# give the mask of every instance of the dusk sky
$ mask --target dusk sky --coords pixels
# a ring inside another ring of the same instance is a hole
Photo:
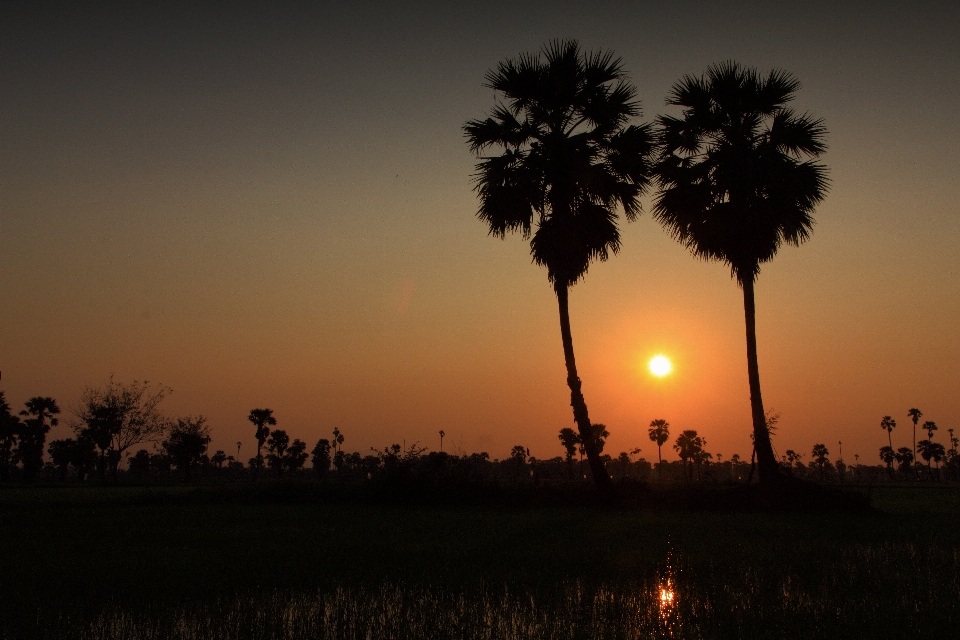
[[[491,109],[495,96],[481,85],[487,69],[556,38],[578,38],[584,48],[615,50],[638,89],[646,122],[668,111],[663,100],[676,80],[728,59],[762,70],[786,68],[803,83],[793,107],[825,119],[831,187],[809,243],[785,248],[761,272],[756,289],[759,360],[765,405],[782,415],[774,447],[804,453],[821,441],[836,459],[839,439],[847,462],[880,464],[881,416],[894,415],[894,447],[909,444],[908,408],[918,407],[942,429],[960,427],[960,3],[497,2],[236,4],[125,6],[3,2],[0,15],[0,388],[18,410],[31,395],[54,396],[66,412],[47,440],[63,437],[83,387],[144,378],[174,388],[164,407],[171,415],[204,414],[214,429],[212,449],[256,453],[249,409],[268,406],[289,435],[314,443],[338,426],[350,451],[417,441],[435,451],[443,428],[445,450],[505,455],[518,443],[540,458],[562,455],[557,430],[573,426],[554,293],[522,238],[492,239],[479,219],[471,178],[476,160],[465,143],[461,125]],[[742,296],[725,265],[695,260],[651,219],[649,195],[640,221],[622,224],[623,250],[570,290],[573,337],[590,416],[610,429],[606,454],[641,447],[648,461],[657,457],[645,429],[655,417],[669,420],[672,430],[698,429],[711,453],[750,455],[750,417]],[[645,363],[660,352],[673,360],[674,374],[655,380]]]

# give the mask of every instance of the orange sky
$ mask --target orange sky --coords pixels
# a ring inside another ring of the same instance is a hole
[[[166,407],[173,415],[204,414],[214,428],[214,447],[232,451],[240,438],[246,459],[256,445],[246,415],[254,407],[272,407],[281,428],[311,444],[339,426],[351,451],[415,440],[435,450],[442,428],[447,451],[487,451],[499,458],[521,443],[539,458],[562,454],[556,432],[572,424],[555,301],[543,270],[531,264],[521,238],[491,239],[477,219],[470,179],[474,167],[459,126],[492,106],[492,96],[480,86],[486,69],[555,37],[579,37],[586,47],[612,48],[622,56],[651,118],[674,80],[728,57],[762,69],[783,66],[803,81],[796,108],[826,119],[832,187],[809,244],[786,248],[762,271],[757,288],[759,356],[765,404],[782,414],[776,448],[806,454],[817,441],[873,464],[886,437],[878,422],[885,413],[896,417],[895,447],[908,443],[907,409],[915,405],[944,429],[960,426],[960,284],[960,206],[958,202],[960,73],[954,49],[960,14],[953,8],[823,8],[800,16],[796,10],[726,12],[708,3],[654,13],[612,5],[609,21],[571,8],[546,14],[522,4],[508,24],[463,4],[440,9],[316,9],[306,15],[121,15],[109,20],[65,10],[60,16],[1,16],[0,100],[0,386],[16,406],[32,395],[51,395],[70,408],[85,385],[136,378],[163,382],[175,390]],[[667,419],[675,430],[698,429],[713,453],[750,455],[742,295],[723,266],[695,261],[647,216],[623,228],[623,251],[609,262],[595,265],[570,295],[574,341],[591,418],[608,425],[610,454],[640,446],[648,459],[657,457],[644,429],[654,417]],[[657,352],[674,360],[674,374],[656,381],[644,366]],[[789,23],[781,38],[762,35]],[[681,32],[695,44],[677,50]]]

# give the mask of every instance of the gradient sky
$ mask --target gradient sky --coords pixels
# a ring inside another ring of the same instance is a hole
[[[572,424],[554,295],[519,236],[495,241],[475,217],[474,166],[460,127],[493,107],[493,94],[481,86],[485,71],[552,38],[578,38],[585,48],[614,49],[638,87],[647,120],[667,111],[663,99],[675,81],[728,58],[764,70],[784,67],[803,82],[794,108],[825,118],[832,185],[809,243],[784,249],[760,274],[757,287],[759,358],[765,404],[783,415],[774,447],[808,454],[816,441],[872,464],[886,438],[879,419],[889,413],[899,421],[893,445],[909,443],[907,409],[917,406],[943,429],[960,426],[960,117],[960,4],[950,3],[655,3],[280,3],[274,6],[157,3],[154,9],[3,2],[0,19],[0,386],[17,406],[33,395],[51,395],[69,410],[85,385],[145,378],[175,389],[165,408],[173,415],[205,414],[214,428],[213,447],[252,455],[256,444],[246,414],[254,407],[272,407],[282,429],[311,443],[340,427],[348,451],[417,441],[435,450],[443,428],[446,451],[485,451],[498,458],[520,443],[538,457],[561,455],[557,431]],[[623,251],[571,290],[572,332],[591,417],[611,429],[607,453],[642,447],[646,459],[657,458],[645,428],[654,417],[705,435],[711,453],[750,455],[750,420],[741,293],[722,264],[696,261],[647,216],[623,227]],[[674,360],[675,374],[655,381],[644,368],[656,352]]]

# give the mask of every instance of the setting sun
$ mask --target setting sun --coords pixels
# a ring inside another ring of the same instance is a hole
[[[672,370],[672,365],[669,359],[662,355],[658,355],[651,359],[648,366],[651,373],[657,377],[661,377],[669,374]]]

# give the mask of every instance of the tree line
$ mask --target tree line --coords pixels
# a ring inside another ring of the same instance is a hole
[[[159,406],[171,391],[168,387],[136,381],[126,384],[111,380],[103,386],[85,389],[69,423],[75,437],[45,441],[51,427],[58,425],[62,411],[54,398],[37,396],[27,400],[22,411],[14,412],[0,390],[0,480],[34,481],[39,478],[76,481],[127,482],[213,479],[258,481],[262,478],[313,478],[317,480],[359,481],[406,476],[432,481],[452,478],[466,482],[537,482],[590,481],[591,466],[585,466],[586,442],[570,427],[560,429],[558,436],[563,455],[539,460],[525,446],[515,445],[505,459],[492,459],[487,452],[453,455],[442,451],[444,431],[439,431],[441,451],[431,451],[417,443],[407,446],[394,444],[364,453],[344,450],[345,436],[338,427],[308,450],[309,444],[279,428],[272,409],[255,407],[247,415],[257,447],[255,454],[244,462],[240,456],[242,444],[238,442],[235,456],[220,449],[210,453],[211,427],[203,416],[170,418]],[[646,482],[752,482],[757,460],[708,452],[707,439],[691,428],[678,433],[671,446],[680,460],[663,462],[662,447],[671,440],[670,423],[663,419],[651,420],[647,434],[657,449],[657,461],[648,463],[638,447],[614,457],[603,452],[610,432],[603,424],[593,423],[592,439],[605,473],[612,479]],[[940,459],[930,456],[937,469],[910,466],[911,457],[894,471],[881,448],[887,467],[860,464],[846,465],[841,456],[832,463],[827,445],[816,443],[806,464],[801,454],[789,449],[778,460],[781,474],[821,482],[901,480],[960,480],[958,441],[950,429],[951,446]],[[775,435],[778,415],[766,415],[768,430]],[[881,423],[890,436],[892,418],[886,415]],[[936,427],[928,422],[923,427],[931,440]],[[931,447],[917,442],[921,457]]]

